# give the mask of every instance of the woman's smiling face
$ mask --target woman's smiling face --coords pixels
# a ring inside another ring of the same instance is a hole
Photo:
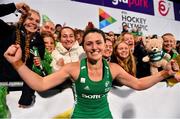
[[[87,34],[84,39],[84,49],[88,58],[92,60],[96,60],[96,61],[102,58],[103,52],[104,54],[105,44],[104,39],[102,35],[101,34],[96,32],[92,32],[92,33]]]

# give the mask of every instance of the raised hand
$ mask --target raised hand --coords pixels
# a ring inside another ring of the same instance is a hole
[[[177,61],[173,61],[171,64],[172,66],[172,70],[176,72],[174,76],[177,81],[180,82],[180,69],[178,64]]]
[[[166,69],[169,73],[169,75],[174,76],[169,78],[167,80],[167,85],[171,87],[178,83],[179,81],[180,83],[180,73],[179,66],[177,60],[172,60],[167,64]]]
[[[20,47],[20,45],[16,44],[18,45],[13,45],[9,46],[9,47],[4,54],[4,56],[7,60],[9,62],[12,64],[21,60],[22,56],[22,51]]]
[[[174,76],[177,81],[180,82],[180,71],[176,73],[175,76]]]
[[[30,7],[26,4],[22,2],[21,3],[17,3],[15,4],[16,8],[19,12],[23,14],[27,14],[30,9]]]

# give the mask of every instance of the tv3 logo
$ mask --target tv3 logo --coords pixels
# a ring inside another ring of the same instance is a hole
[[[169,13],[170,7],[171,6],[169,2],[166,0],[160,0],[158,4],[158,9],[159,13],[163,16],[165,16]]]

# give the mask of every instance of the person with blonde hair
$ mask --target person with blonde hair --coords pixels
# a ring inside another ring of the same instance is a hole
[[[136,64],[135,57],[133,55],[129,46],[126,42],[122,41],[116,41],[114,45],[113,53],[111,62],[117,63],[118,64],[127,72],[132,75],[136,77]],[[122,84],[121,84],[116,80],[114,80],[113,83],[114,86],[122,86]]]
[[[118,64],[127,72],[134,76],[136,76],[136,64],[135,57],[134,57],[130,48],[128,44],[124,41],[116,41],[114,45],[114,48],[113,52],[114,58],[115,58],[113,62],[117,63]]]
[[[133,34],[129,32],[125,32],[123,33],[118,37],[117,41],[123,41],[127,43],[130,48],[132,53],[134,52],[135,46],[135,38]]]
[[[175,58],[178,54],[177,50],[176,49],[176,41],[175,36],[171,33],[166,33],[162,35],[163,41],[163,51],[164,51],[172,56],[171,57],[171,58]]]
[[[16,24],[12,25],[7,24],[6,22],[0,19],[0,45],[1,49],[0,54],[0,76],[1,82],[18,82],[22,81],[20,76],[19,75],[13,68],[9,63],[3,56],[4,53],[10,45],[15,44],[19,44],[22,50],[23,55],[22,56],[22,61],[31,69],[32,69],[33,61],[33,57],[34,57],[30,52],[33,46],[37,47],[39,51],[40,56],[43,60],[44,52],[45,48],[43,40],[38,32],[40,21],[40,15],[38,11],[31,9],[30,8],[27,4],[23,3],[10,3],[8,4],[0,4],[1,8],[0,9],[4,8],[4,9],[0,11],[1,16],[4,16],[13,13],[17,10],[20,11],[21,15],[19,20]],[[19,107],[28,107],[34,104],[35,100],[34,90],[29,87],[26,83],[23,83],[22,92],[21,99],[20,97],[19,103]],[[18,88],[12,87],[14,88],[7,88],[10,90],[21,90]]]

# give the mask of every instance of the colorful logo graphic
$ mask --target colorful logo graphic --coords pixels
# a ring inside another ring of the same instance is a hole
[[[166,16],[169,12],[170,9],[170,5],[166,2],[164,0],[160,0],[158,6],[159,13],[163,16]]]
[[[117,22],[115,21],[117,20],[110,16],[110,15],[100,8],[99,9],[99,28],[101,29],[107,26],[113,24],[111,23]]]

